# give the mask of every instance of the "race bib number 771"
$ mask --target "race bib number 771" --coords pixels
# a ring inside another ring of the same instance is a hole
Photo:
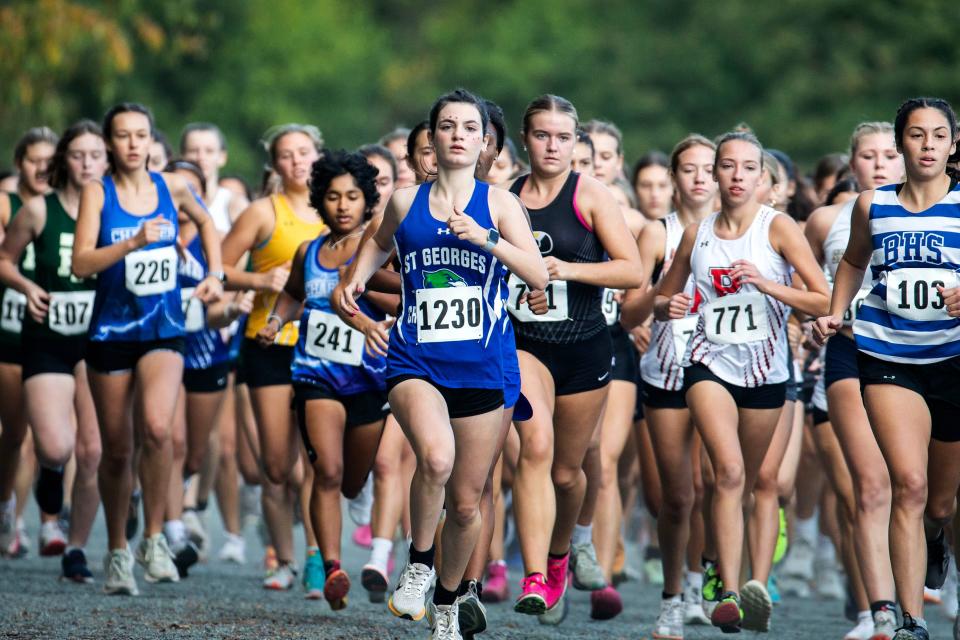
[[[722,344],[743,344],[763,340],[769,338],[769,330],[764,293],[752,292],[724,296],[702,307],[701,312],[704,318],[706,336],[712,342]]]

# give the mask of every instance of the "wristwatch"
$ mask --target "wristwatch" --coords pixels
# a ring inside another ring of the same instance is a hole
[[[220,270],[221,271],[212,271],[208,272],[208,276],[212,276],[216,278],[221,284],[226,283],[227,279],[226,275],[224,271]]]
[[[482,248],[488,252],[492,251],[499,241],[500,237],[499,231],[495,228],[488,229],[487,240]]]

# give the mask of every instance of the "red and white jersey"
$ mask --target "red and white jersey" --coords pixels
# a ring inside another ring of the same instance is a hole
[[[764,278],[788,286],[791,282],[791,267],[772,247],[769,238],[771,222],[780,213],[766,206],[761,206],[748,230],[737,239],[720,239],[714,231],[719,213],[713,214],[700,224],[691,255],[691,273],[701,303],[698,308],[699,320],[684,357],[684,364],[701,363],[722,380],[741,387],[754,387],[785,382],[789,376],[788,365],[787,317],[790,310],[787,305],[760,292],[754,285],[735,283],[731,275],[734,262],[742,258],[753,263]]]
[[[641,376],[644,382],[660,389],[675,391],[681,390],[683,385],[683,372],[681,363],[687,344],[696,327],[697,319],[695,312],[697,305],[696,300],[690,314],[686,318],[666,321],[653,321],[651,327],[651,337],[649,347],[642,355],[640,366]],[[684,228],[675,211],[662,218],[662,222],[665,226],[665,241],[663,266],[654,284],[659,281],[670,266],[682,238]],[[693,280],[689,277],[684,290],[691,298],[696,298]]]

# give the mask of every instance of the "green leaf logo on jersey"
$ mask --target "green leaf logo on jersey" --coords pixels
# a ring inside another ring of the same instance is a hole
[[[423,271],[423,280],[424,288],[435,288],[466,287],[466,281],[460,276],[454,272],[448,269],[439,269],[435,271]]]

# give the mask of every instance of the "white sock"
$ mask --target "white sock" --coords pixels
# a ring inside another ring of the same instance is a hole
[[[872,614],[870,610],[865,610],[867,611],[862,611],[858,612],[858,623],[866,621],[872,621]]]
[[[809,542],[811,546],[815,545],[818,534],[818,520],[816,516],[806,519],[796,518],[794,526],[794,530],[797,537]]]
[[[574,544],[578,545],[587,544],[592,542],[592,524],[584,526],[579,524],[575,524],[574,530],[571,541]]]
[[[376,537],[372,539],[372,548],[369,563],[381,569],[386,575],[393,544],[390,539]]]
[[[172,548],[180,545],[186,539],[186,532],[185,527],[182,521],[178,519],[165,522],[163,526],[163,533],[167,539],[168,546]]]
[[[703,575],[702,573],[690,571],[689,570],[685,572],[685,580],[688,586],[698,589],[702,589],[703,581]]]
[[[821,534],[818,538],[816,557],[817,561],[825,564],[831,566],[836,564],[836,551],[830,538]]]

